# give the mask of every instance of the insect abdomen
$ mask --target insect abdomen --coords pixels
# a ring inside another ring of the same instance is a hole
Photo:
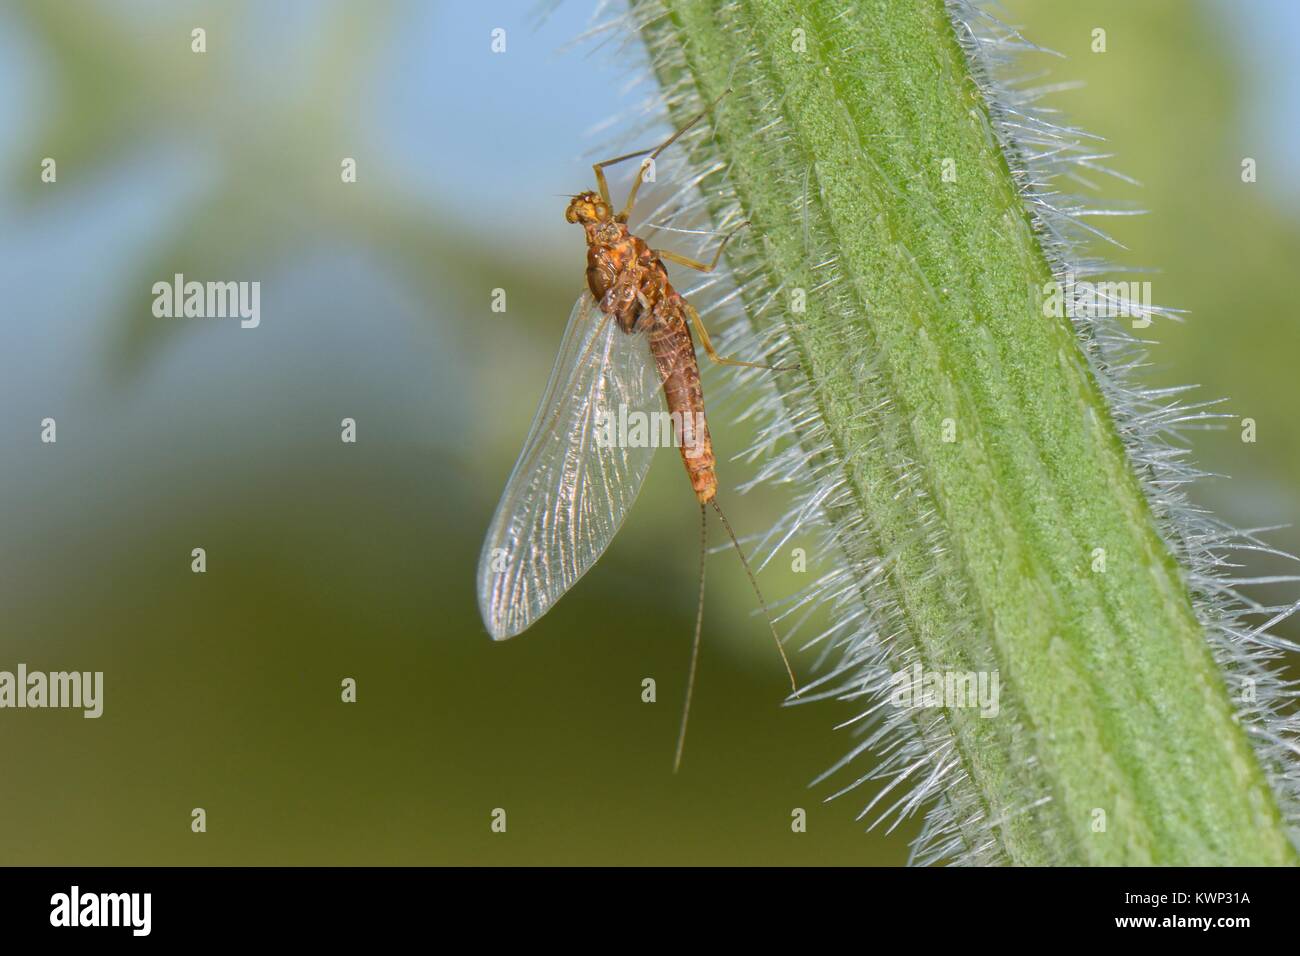
[[[654,323],[648,333],[651,350],[661,375],[669,412],[676,416],[675,423],[681,430],[678,435],[681,455],[695,494],[702,504],[715,498],[717,485],[713,451],[704,408],[701,380],[692,337],[684,316],[683,304],[676,292],[671,292],[654,308]]]

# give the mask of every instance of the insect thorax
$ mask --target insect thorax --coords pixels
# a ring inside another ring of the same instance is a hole
[[[592,294],[601,310],[615,317],[623,329],[630,332],[638,320],[649,313],[671,292],[666,271],[647,245],[640,239],[623,231],[616,241],[605,243],[594,241],[589,243],[587,279]]]

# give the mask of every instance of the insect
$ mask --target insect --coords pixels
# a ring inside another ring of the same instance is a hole
[[[541,616],[598,560],[620,527],[645,478],[657,442],[615,439],[611,423],[636,414],[665,413],[701,512],[699,603],[673,771],[680,765],[700,649],[709,507],[717,514],[742,561],[765,615],[768,609],[738,541],[717,500],[716,462],[704,410],[702,389],[691,325],[712,362],[725,365],[783,369],[719,356],[696,309],[671,285],[663,259],[706,273],[714,270],[727,244],[744,223],[725,236],[709,264],[650,247],[627,226],[646,167],[707,113],[707,109],[659,145],[594,164],[597,189],[571,196],[565,220],[583,227],[587,245],[587,286],[572,311],[549,382],[486,535],[478,570],[478,593],[482,617],[492,638],[500,641],[522,632]],[[643,155],[642,174],[636,177],[622,211],[615,214],[604,169]],[[768,622],[795,692],[798,685],[768,613]]]

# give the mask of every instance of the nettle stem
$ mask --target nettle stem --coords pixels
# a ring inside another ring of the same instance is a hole
[[[817,421],[816,466],[839,482],[827,517],[846,568],[862,575],[859,596],[879,632],[886,665],[946,672],[998,672],[1001,700],[997,718],[955,706],[907,717],[927,753],[911,780],[949,804],[933,858],[1041,864],[1278,864],[1296,862],[1275,794],[1241,726],[1189,592],[1188,575],[1163,539],[1134,462],[1071,320],[1044,314],[1043,301],[1054,271],[943,0],[871,2],[752,0],[653,0],[632,6],[677,123],[732,86],[691,155],[698,168],[725,166],[728,193],[715,199],[702,184],[713,213],[752,220],[752,236],[729,257],[751,320],[761,334],[779,323],[803,370],[780,378],[786,400],[810,403]]]

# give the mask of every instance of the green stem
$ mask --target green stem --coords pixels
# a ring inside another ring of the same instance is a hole
[[[1026,864],[1276,864],[1297,862],[1276,800],[1240,725],[1192,604],[1184,572],[1161,538],[1146,495],[1069,319],[1045,317],[1042,301],[1051,270],[942,0],[891,0],[876,3],[665,0],[666,16],[649,16],[659,3],[636,5],[660,81],[674,93],[676,121],[732,85],[697,158],[727,163],[729,187],[758,239],[730,258],[734,271],[764,277],[740,287],[752,317],[771,290],[806,290],[806,311],[784,316],[820,422],[831,442],[819,465],[836,470],[850,493],[831,515],[851,568],[888,555],[880,580],[861,591],[889,625],[892,659],[939,671],[998,671],[1002,697],[998,719],[960,708],[924,712],[918,731],[952,766],[957,833],[967,854],[992,838],[991,858]]]

